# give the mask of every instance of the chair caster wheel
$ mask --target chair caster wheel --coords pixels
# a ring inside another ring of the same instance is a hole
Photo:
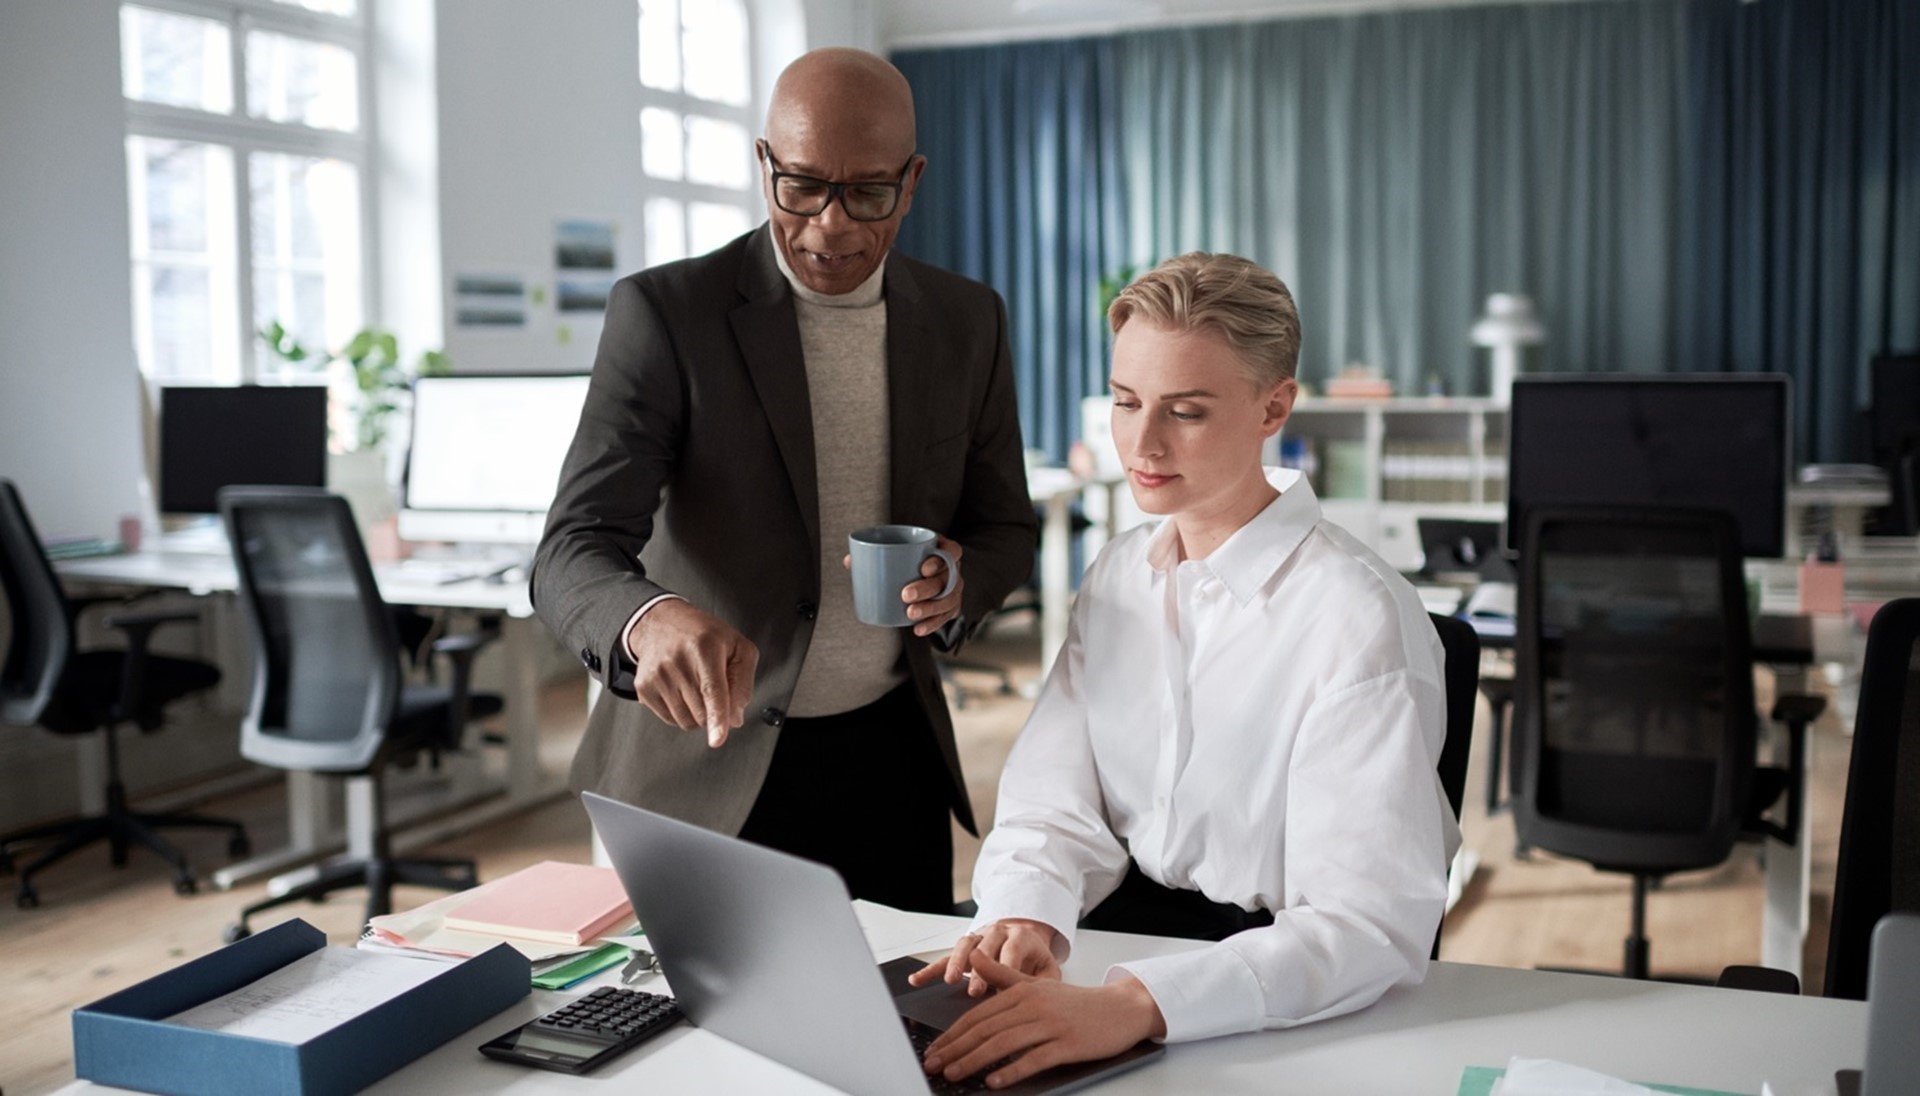
[[[177,894],[184,896],[191,896],[197,894],[198,888],[195,879],[189,875],[182,875],[175,878],[174,889]]]
[[[39,904],[36,892],[30,889],[22,888],[16,896],[16,904],[18,908],[23,910],[37,908]]]
[[[235,943],[250,936],[252,931],[243,923],[236,923],[228,926],[223,930],[222,937],[224,943],[229,944]]]
[[[244,835],[239,835],[230,839],[228,849],[230,858],[236,860],[242,859],[250,855],[251,849],[250,840]]]

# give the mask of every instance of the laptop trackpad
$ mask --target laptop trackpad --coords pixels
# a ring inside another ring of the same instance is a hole
[[[900,1014],[942,1031],[946,1030],[964,1013],[984,999],[971,997],[966,992],[966,983],[949,985],[943,980],[918,988],[907,985],[906,976],[924,966],[923,961],[908,957],[883,964],[880,968]]]

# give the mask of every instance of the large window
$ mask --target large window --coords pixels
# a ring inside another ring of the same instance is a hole
[[[751,38],[746,0],[639,0],[639,71],[643,102],[639,126],[647,193],[643,231],[647,266],[705,252],[748,230],[759,218],[753,148],[754,131]]]
[[[271,354],[254,334],[276,320],[308,347],[340,347],[364,322],[368,293],[365,200],[371,168],[367,123],[367,29],[360,0],[146,0],[121,6],[123,92],[127,101],[132,284],[137,352],[143,370],[151,379],[221,382],[289,379],[301,369]]]

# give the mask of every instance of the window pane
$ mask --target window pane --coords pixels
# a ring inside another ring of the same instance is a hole
[[[247,100],[249,115],[277,122],[299,123],[319,128],[348,131],[358,129],[357,59],[352,50],[334,44],[261,31],[249,31],[246,40]]]
[[[679,46],[680,37],[678,0],[641,0],[639,26],[640,80],[645,87],[668,91],[679,91],[681,86]]]
[[[649,107],[641,111],[643,169],[647,175],[661,179],[678,180],[684,177],[685,171],[683,143],[685,139],[681,115],[665,109]]]
[[[127,98],[222,113],[232,110],[232,75],[229,33],[225,25],[211,20],[128,6],[121,9],[123,92]]]
[[[127,140],[130,241],[136,348],[143,370],[156,379],[238,380],[237,256],[235,238],[232,150],[216,145],[133,137]]]
[[[748,23],[742,0],[701,0],[684,9],[684,49],[687,93],[697,97],[743,107],[750,103]]]
[[[343,16],[353,16],[357,10],[356,0],[275,0],[275,2],[303,8],[310,11]]]
[[[664,198],[651,198],[645,204],[646,234],[646,264],[650,266],[683,258],[688,255],[684,211],[680,201]]]
[[[252,331],[278,321],[300,342],[311,349],[338,349],[361,325],[363,311],[358,170],[352,164],[337,160],[273,153],[253,153],[249,159],[254,297]],[[292,368],[257,343],[256,362],[262,377]]]
[[[750,215],[739,206],[700,202],[691,202],[688,213],[688,243],[691,254],[702,254],[717,248],[750,229],[752,225]]]
[[[213,338],[212,306],[207,270],[142,264],[135,267],[135,300],[145,306],[144,341],[148,349],[142,356],[146,374],[157,380],[217,380],[208,349]]]
[[[744,190],[752,186],[754,162],[752,140],[746,128],[736,123],[696,116],[687,119],[687,176],[693,182]]]

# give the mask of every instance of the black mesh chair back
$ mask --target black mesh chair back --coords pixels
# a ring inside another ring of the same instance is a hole
[[[365,771],[379,758],[403,685],[400,646],[392,619],[378,589],[350,508],[343,499],[316,488],[234,487],[221,491],[220,504],[234,550],[240,589],[254,644],[254,672],[251,702],[243,725],[242,754],[251,760],[281,768],[337,773]]]
[[[1478,635],[1469,624],[1457,618],[1432,614],[1431,618],[1441,640],[1445,654],[1444,679],[1447,706],[1445,739],[1438,765],[1438,775],[1458,822],[1462,809],[1477,694],[1480,653]]]
[[[1920,675],[1920,598],[1890,601],[1877,612],[1869,628],[1842,824],[1824,988],[1826,996],[1865,1000],[1867,996],[1871,935],[1876,924],[1890,911],[1920,911]]]
[[[1476,703],[1480,653],[1478,634],[1464,620],[1431,613],[1431,619],[1442,643],[1445,661],[1443,671],[1446,701],[1445,736],[1436,771],[1458,823],[1462,809]],[[1439,959],[1441,929],[1437,928],[1430,953],[1430,958]]]
[[[1693,509],[1585,507],[1534,510],[1525,531],[1518,602],[1515,749],[1520,781],[1515,803],[1519,837],[1532,845],[1608,869],[1653,874],[1718,865],[1729,855],[1740,828],[1753,778],[1756,726],[1751,667],[1751,641],[1737,527],[1725,512]]]
[[[74,636],[69,607],[13,482],[0,478],[0,581],[11,626],[4,662],[0,664],[0,722],[24,726],[41,723],[74,650]]]

